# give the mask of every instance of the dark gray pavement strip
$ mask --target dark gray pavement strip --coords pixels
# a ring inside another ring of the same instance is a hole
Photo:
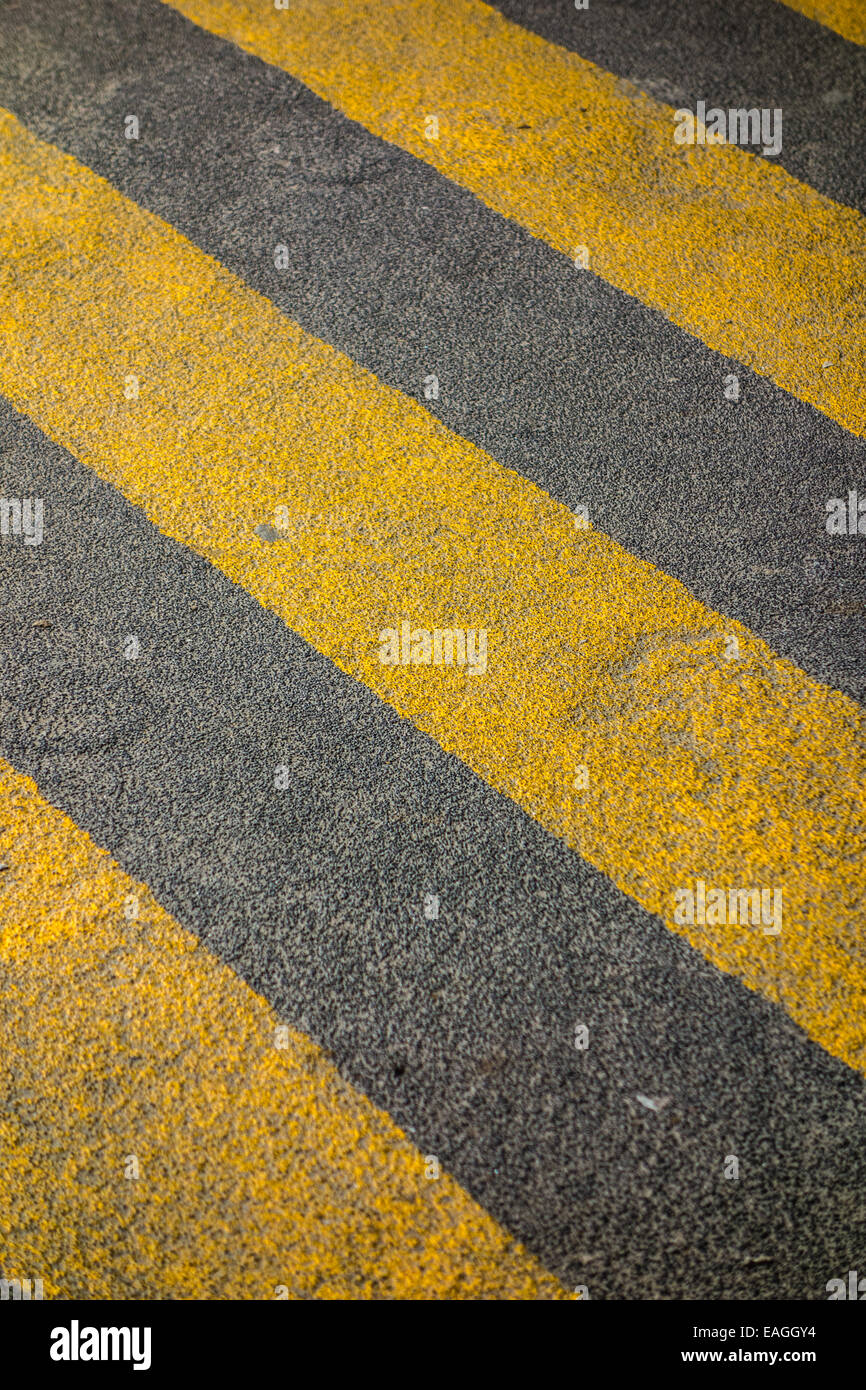
[[[631,81],[661,102],[695,111],[698,99],[709,107],[782,109],[782,151],[772,158],[799,179],[837,201],[866,212],[866,50],[775,0],[620,0],[590,0],[589,9],[576,11],[572,0],[491,0],[493,7],[518,24]]]
[[[158,896],[163,905],[299,1028],[326,1047],[344,1072],[565,1281],[614,1298],[824,1298],[826,1281],[858,1266],[866,1236],[866,1081],[815,1045],[779,1009],[722,974],[456,760],[316,652],[200,557],[164,537],[135,509],[3,402],[0,406],[0,495],[45,498],[43,545],[0,539],[0,753]],[[439,896],[439,919],[424,918],[424,894]],[[288,790],[274,789],[274,769],[290,767]],[[729,1155],[739,1159],[739,1179],[722,1177]],[[578,1023],[590,1030],[587,1050],[574,1045]],[[128,637],[139,639],[139,657],[125,659]]]
[[[811,675],[865,701],[864,636],[866,621],[866,538],[829,537],[825,530],[826,501],[866,484],[866,446],[813,410],[721,356],[526,234],[423,164],[351,123],[291,78],[197,28],[157,0],[127,6],[102,0],[30,1],[19,9],[0,8],[0,97],[35,133],[67,150],[212,254],[309,331],[341,349],[392,385],[420,399],[428,372],[439,377],[440,399],[427,404],[445,423],[570,506],[588,505],[593,522],[633,552],[683,581],[705,603],[745,623]],[[124,116],[139,114],[140,140],[124,139]],[[741,400],[724,399],[727,374],[739,376]],[[275,245],[289,246],[289,269],[274,268]]]

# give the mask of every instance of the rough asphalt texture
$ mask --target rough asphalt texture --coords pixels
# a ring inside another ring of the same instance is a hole
[[[576,276],[572,264],[403,151],[385,145],[284,74],[192,25],[157,0],[126,7],[80,0],[61,9],[35,0],[23,10],[0,16],[0,100],[41,137],[70,152],[131,198],[172,224],[305,327],[406,393],[423,399],[423,378],[435,365],[441,400],[427,403],[443,422],[571,507],[584,503],[598,529],[683,582],[699,599],[741,621],[816,678],[862,700],[866,695],[862,640],[866,577],[856,541],[826,536],[825,499],[842,495],[863,470],[866,445],[816,411],[671,325],[660,315],[592,276]],[[770,3],[789,22],[788,48],[803,69],[803,18]],[[147,139],[119,141],[124,112],[141,110]],[[838,63],[863,73],[862,54],[830,35]],[[288,269],[275,271],[272,246],[282,241],[293,247]],[[733,371],[740,375],[741,401],[724,399],[723,379]],[[853,191],[864,167],[858,148],[844,166]],[[621,28],[611,15],[604,32]],[[199,73],[212,74],[203,91]]]
[[[4,674],[0,751],[296,1026],[323,1044],[345,1072],[561,1278],[609,1298],[816,1298],[831,1275],[849,1268],[866,1235],[864,1080],[809,1041],[781,1011],[719,972],[509,802],[304,643],[205,562],[173,542],[4,403],[0,409],[2,495],[49,497],[48,543],[21,556],[0,547]],[[431,362],[447,389],[431,407],[444,422],[569,505],[587,503],[596,525],[750,627],[812,675],[862,700],[866,689],[862,639],[866,584],[855,541],[832,544],[822,532],[824,502],[863,475],[863,442],[593,277],[576,278],[569,263],[423,165],[352,124],[289,78],[194,27],[155,0],[134,7],[74,0],[60,9],[36,2],[0,12],[0,103],[212,254],[308,329],[414,397]],[[841,202],[864,207],[863,144],[849,115],[862,107],[863,53],[779,6],[669,3],[593,9],[578,51],[670,101],[786,106],[786,168]],[[562,6],[509,3],[501,11],[559,44],[572,43]],[[115,652],[126,631],[139,632],[150,657],[119,672]],[[114,134],[127,109],[147,112],[147,141],[125,145]],[[275,761],[291,766],[291,793],[277,805],[268,790]],[[277,278],[269,256],[275,240],[292,242],[292,267]],[[726,1153],[749,1167],[749,1188],[720,1178]],[[738,370],[744,398],[734,414],[718,384]],[[440,921],[428,924],[419,907],[426,891],[440,894]],[[590,1026],[593,1048],[575,1051],[576,1023]],[[659,1114],[642,1107],[636,1095],[669,1098]]]

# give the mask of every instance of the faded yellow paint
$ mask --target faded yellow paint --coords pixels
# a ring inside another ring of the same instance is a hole
[[[318,1046],[291,1030],[277,1039],[278,1020],[266,1004],[164,912],[146,887],[133,881],[69,819],[42,799],[32,781],[0,762],[2,880],[0,884],[0,1095],[0,1274],[43,1280],[45,1297],[148,1299],[271,1299],[282,1285],[289,1298],[566,1299],[567,1292],[443,1171],[438,1180],[425,1178],[425,1159],[383,1113],[345,1082]],[[129,897],[137,899],[138,917],[127,921],[124,909]]]
[[[644,95],[629,83],[515,25],[478,0],[307,0],[280,12],[261,0],[170,0],[188,18],[298,77],[315,92],[381,137],[419,157],[561,252],[573,256],[577,245],[589,248],[591,271],[654,308],[713,348],[749,366],[859,435],[866,433],[866,219],[822,196],[774,163],[734,146],[676,146],[674,109]],[[425,138],[425,117],[439,116],[438,140]]]
[[[434,420],[427,411],[302,330],[173,230],[7,116],[0,120],[0,308],[7,349],[0,356],[0,389],[50,435],[141,507],[162,531],[201,553],[320,650],[579,852],[721,967],[781,1003],[814,1038],[847,1062],[866,1069],[862,879],[866,721],[857,704],[809,678],[739,624],[710,611],[673,580],[594,530],[577,531],[568,509]],[[675,924],[673,894],[700,878],[713,885],[782,887],[785,925],[779,937],[722,926]],[[474,678],[461,669],[381,665],[379,633],[408,617],[419,628],[456,626],[489,630],[489,670]],[[290,535],[269,545],[253,533],[287,506]],[[140,399],[122,399],[127,372],[141,376]],[[574,792],[575,770],[585,762],[591,775],[587,792]],[[738,637],[740,656],[728,661],[725,634]]]
[[[849,41],[860,44],[866,44],[866,0],[781,0],[790,8],[834,30]]]

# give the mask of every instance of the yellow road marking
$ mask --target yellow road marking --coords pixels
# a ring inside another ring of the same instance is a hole
[[[866,1069],[862,869],[866,719],[856,703],[810,679],[739,624],[708,610],[673,580],[593,530],[576,531],[568,509],[437,422],[427,411],[296,326],[163,222],[141,210],[72,159],[37,140],[9,115],[0,119],[0,316],[7,346],[0,356],[0,389],[54,438],[143,509],[163,532],[198,551],[332,659],[569,844],[721,967],[780,1002],[825,1048]],[[712,886],[783,888],[785,918],[782,934],[674,922],[675,892],[701,880]],[[406,619],[420,628],[485,628],[490,636],[486,675],[455,668],[381,665],[380,632]],[[280,506],[288,508],[290,535],[267,545],[253,530],[275,523]],[[139,400],[122,398],[126,373],[141,376]],[[589,789],[572,786],[585,763]]]
[[[835,31],[848,40],[860,44],[866,44],[866,5],[863,0],[781,0],[789,7]]]
[[[45,1297],[232,1299],[293,1298],[569,1298],[564,1289],[447,1175],[427,1177],[425,1159],[385,1115],[352,1088],[315,1044],[281,1025],[266,1004],[162,910],[145,886],[134,882],[72,822],[40,797],[33,782],[0,761],[4,873],[0,885],[0,1022],[0,1090],[5,1098],[0,1126],[0,1275],[43,1280]]]
[[[280,12],[259,0],[170,0],[186,17],[297,76],[314,91],[380,137],[411,152],[563,253],[587,246],[590,269],[720,351],[759,372],[856,433],[866,433],[866,220],[802,184],[773,162],[732,146],[676,146],[673,109],[650,99],[621,79],[515,25],[478,0],[404,0],[384,7],[379,0],[307,0]],[[431,114],[440,122],[435,141],[425,136]]]

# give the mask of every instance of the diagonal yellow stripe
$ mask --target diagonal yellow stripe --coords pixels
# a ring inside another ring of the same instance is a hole
[[[385,1115],[350,1087],[314,1043],[292,1032],[277,1034],[278,1021],[266,1005],[162,910],[145,887],[132,881],[71,821],[40,798],[33,783],[0,761],[3,853],[0,1022],[0,1086],[5,1100],[0,1128],[2,1275],[43,1280],[45,1296],[97,1298],[567,1298],[566,1292],[447,1175],[436,1171]],[[127,921],[126,904],[134,897],[138,916]]]
[[[379,0],[307,0],[282,12],[258,0],[170,0],[188,18],[293,74],[324,98],[383,138],[413,153],[563,253],[587,246],[593,272],[656,309],[712,347],[760,372],[856,433],[866,433],[866,220],[814,191],[768,160],[733,146],[676,146],[674,111],[592,64],[525,31],[477,0],[402,0],[384,7]],[[426,118],[439,120],[438,139],[425,138]]]
[[[860,44],[866,44],[866,3],[862,0],[781,0],[785,5],[835,31],[848,40]]]
[[[748,631],[702,606],[682,586],[596,532],[577,532],[566,508],[441,425],[422,408],[303,331],[165,224],[143,212],[74,160],[36,140],[7,114],[0,123],[0,317],[7,345],[0,357],[0,389],[52,436],[146,511],[161,530],[204,555],[317,647],[576,849],[722,967],[783,1004],[816,1040],[852,1064],[866,1068],[863,907],[864,715],[851,700],[807,678]],[[722,925],[675,923],[673,892],[699,879],[716,886],[776,886],[784,892],[784,928],[779,937]],[[419,628],[454,627],[489,630],[488,671],[380,664],[380,632],[406,618]],[[253,532],[277,521],[280,506],[288,508],[291,535],[270,545]],[[122,382],[129,372],[142,380],[139,400],[125,401]],[[573,791],[577,769],[589,769],[589,790]]]

